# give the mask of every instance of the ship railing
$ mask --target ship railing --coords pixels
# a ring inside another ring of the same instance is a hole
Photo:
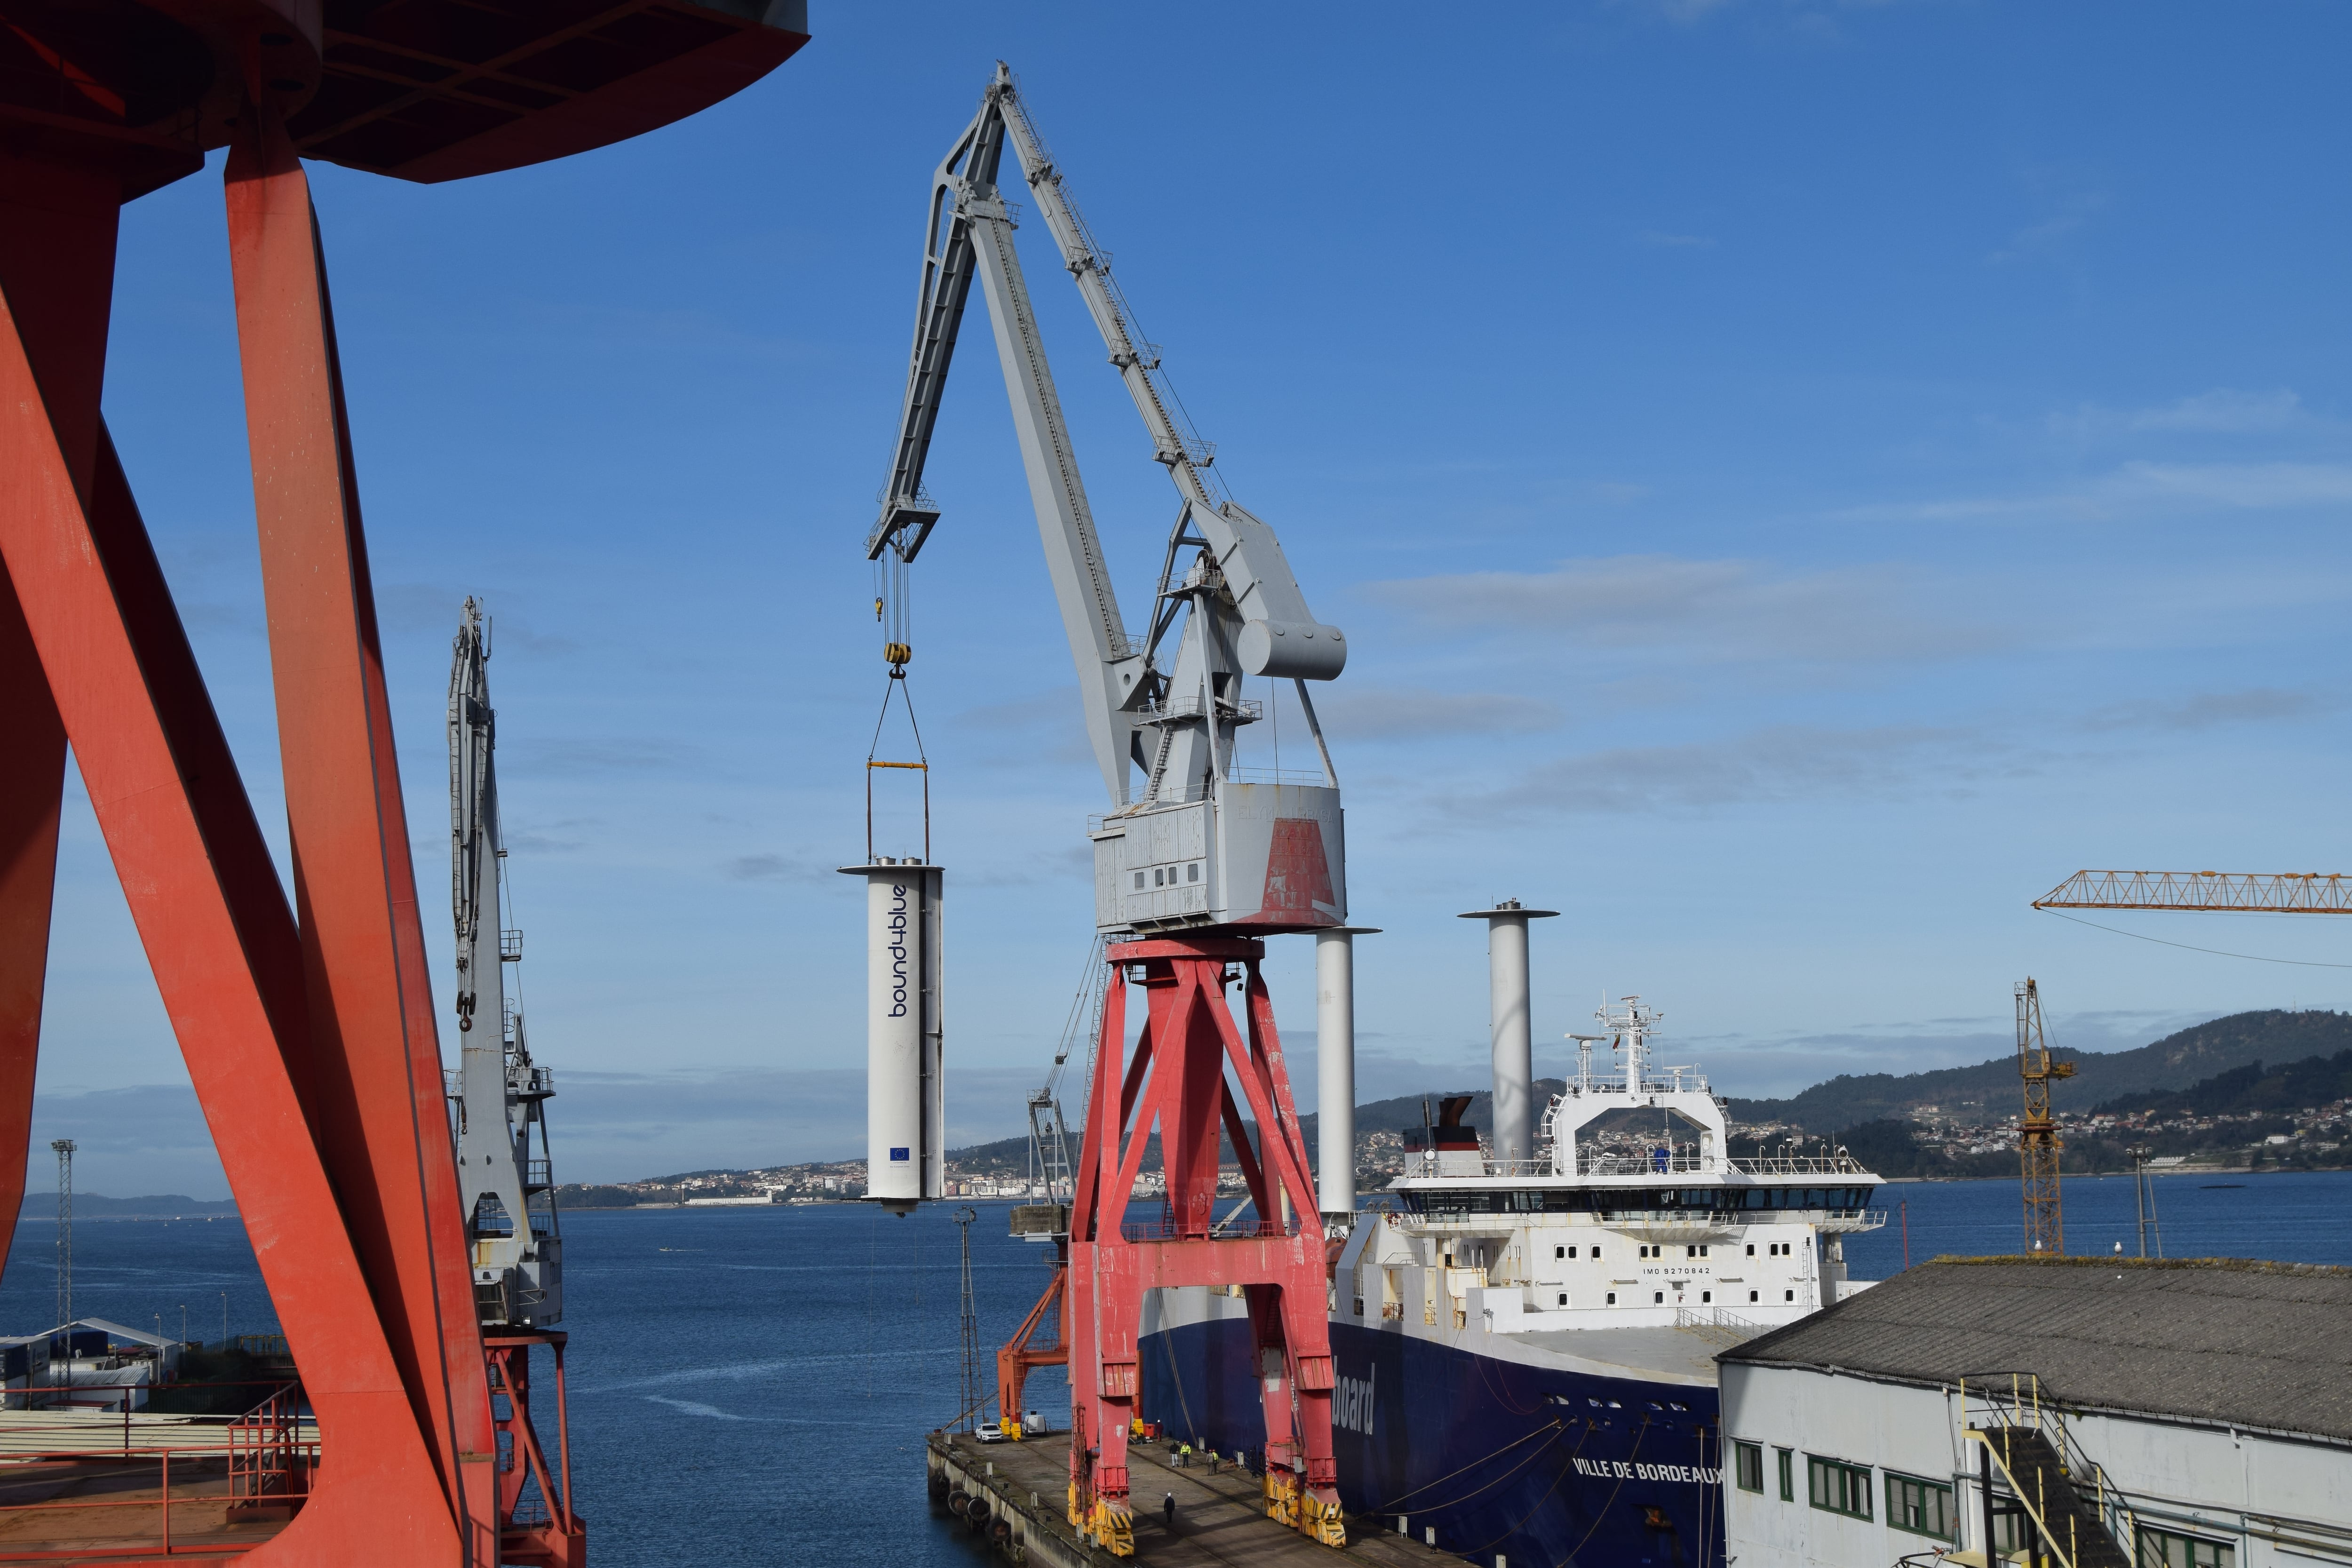
[[[1964,1433],[1989,1434],[2004,1428],[2035,1430],[2048,1442],[2079,1497],[2092,1505],[2093,1512],[2113,1541],[2136,1551],[2141,1531],[2138,1517],[2104,1468],[2082,1450],[2068,1427],[2065,1409],[2044,1395],[2037,1374],[2027,1371],[1970,1374],[1958,1380],[1960,1419]],[[2015,1480],[2001,1452],[1988,1441],[1996,1466],[2015,1489]],[[2021,1498],[2039,1518],[2042,1500]],[[2080,1556],[2072,1540],[2060,1551],[2070,1558]]]
[[[1882,1229],[1888,1222],[1887,1211],[1877,1209],[1831,1209],[1823,1211],[1823,1217],[1819,1223],[1819,1229],[1834,1234],[1850,1234]]]
[[[1866,1166],[1843,1152],[1832,1156],[1772,1156],[1744,1158],[1734,1156],[1727,1163],[1733,1170],[1750,1175],[1768,1176],[1794,1175],[1871,1175]]]
[[[1598,1151],[1579,1151],[1577,1174],[1591,1176],[1674,1174],[1720,1174],[1728,1168],[1722,1157],[1675,1152],[1662,1158],[1654,1153],[1632,1154]]]
[[[0,1458],[16,1464],[38,1463],[64,1471],[71,1487],[74,1465],[102,1466],[108,1497],[59,1496],[0,1506],[0,1563],[63,1557],[51,1535],[108,1541],[93,1556],[164,1554],[220,1549],[224,1527],[285,1521],[306,1501],[320,1452],[318,1427],[293,1384],[106,1385],[78,1384],[7,1389],[5,1409],[0,1409]],[[184,1414],[129,1408],[133,1397],[183,1393],[215,1396],[238,1389],[249,1400],[257,1388],[268,1391],[253,1407],[236,1414]],[[81,1398],[111,1391],[125,1408],[28,1407],[26,1402]],[[150,1482],[139,1476],[150,1462],[156,1467]],[[137,1521],[147,1510],[154,1524],[144,1528]]]
[[[1711,1092],[1707,1077],[1693,1068],[1667,1068],[1668,1078],[1644,1079],[1630,1089],[1623,1076],[1605,1077],[1597,1071],[1590,1079],[1581,1077],[1567,1079],[1563,1094],[1570,1099],[1589,1096],[1663,1095]]]
[[[1767,1331],[1767,1326],[1719,1307],[1705,1306],[1697,1308],[1676,1307],[1675,1327],[1727,1347],[1738,1344]]]

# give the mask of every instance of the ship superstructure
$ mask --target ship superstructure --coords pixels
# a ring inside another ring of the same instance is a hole
[[[1574,1071],[1541,1114],[1532,1158],[1505,1159],[1464,1118],[1470,1097],[1449,1098],[1407,1135],[1408,1163],[1378,1206],[1335,1226],[1331,1301],[1335,1445],[1345,1506],[1478,1561],[1567,1563],[1722,1563],[1721,1464],[1714,1353],[1864,1288],[1846,1277],[1843,1237],[1885,1223],[1869,1203],[1880,1178],[1839,1149],[1732,1154],[1723,1105],[1697,1068],[1652,1062],[1659,1014],[1632,995],[1600,1009],[1601,1034],[1578,1036]],[[1249,1447],[1257,1402],[1248,1367],[1245,1301],[1203,1290],[1160,1292],[1144,1353],[1147,1411],[1178,1435],[1222,1452]]]

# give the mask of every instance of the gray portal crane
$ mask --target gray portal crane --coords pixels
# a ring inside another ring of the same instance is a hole
[[[479,605],[468,597],[455,642],[449,703],[454,907],[461,1058],[452,1098],[461,1193],[479,1321],[518,1330],[547,1328],[562,1317],[560,1239],[543,1106],[554,1091],[549,1073],[531,1061],[519,994],[509,994],[503,970],[521,958],[522,932],[503,925],[505,868],[494,758],[495,721],[488,690],[488,628]]]
[[[945,383],[974,278],[987,300],[1047,562],[1076,668],[1088,732],[1113,808],[1094,829],[1097,930],[1106,932],[1234,927],[1241,935],[1338,927],[1346,923],[1343,830],[1338,783],[1306,683],[1339,676],[1347,658],[1343,634],[1312,616],[1272,529],[1224,494],[1211,474],[1214,453],[1181,419],[1108,266],[1021,102],[1011,71],[1000,61],[977,115],[934,174],[919,310],[898,437],[879,516],[866,543],[868,559],[911,563],[940,517],[922,481]],[[1008,142],[1022,182],[1046,222],[1179,496],[1142,645],[1131,639],[1115,595],[1013,242],[1018,212],[998,183]],[[1241,693],[1244,676],[1293,680],[1322,766],[1297,780],[1234,770],[1234,734],[1264,712]]]

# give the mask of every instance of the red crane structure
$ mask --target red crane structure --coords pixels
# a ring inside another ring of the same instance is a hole
[[[71,747],[317,1422],[321,1460],[290,1523],[254,1552],[271,1563],[367,1565],[581,1563],[586,1540],[564,1477],[530,1523],[509,1475],[528,1437],[527,1390],[498,1376],[511,1347],[487,1343],[477,1319],[320,231],[301,161],[306,155],[416,182],[461,179],[599,147],[691,114],[761,78],[807,41],[793,6],[741,3],[299,5],[292,0],[130,0],[100,9],[0,0],[0,1249],[22,1199],[67,747]],[[291,891],[280,881],[100,409],[121,207],[202,167],[223,146],[227,225],[292,863]]]

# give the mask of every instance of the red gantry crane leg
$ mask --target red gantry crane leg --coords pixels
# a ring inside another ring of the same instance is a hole
[[[1261,967],[1262,942],[1222,936],[1171,936],[1113,943],[1107,953],[1112,969],[1095,1060],[1071,1224],[1068,1314],[1073,1419],[1069,1519],[1106,1549],[1122,1556],[1133,1552],[1126,1443],[1139,1390],[1138,1342],[1144,1291],[1181,1286],[1242,1287],[1247,1295],[1265,1418],[1265,1492],[1270,1514],[1334,1546],[1343,1542],[1331,1437],[1326,1270],[1318,1210]],[[1245,1230],[1217,1231],[1214,1212],[1221,1131],[1231,1137],[1259,1221]],[[1168,1192],[1163,1217],[1130,1223],[1126,1205],[1157,1126]],[[1131,1061],[1125,1056],[1127,987],[1141,984],[1149,1011]],[[1247,1034],[1236,1026],[1224,994],[1237,967],[1246,1004]],[[1258,1133],[1255,1147],[1232,1085],[1237,1083]]]
[[[485,1342],[477,1317],[334,328],[302,153],[415,180],[461,178],[602,145],[689,113],[753,81],[803,42],[784,3],[758,22],[680,1],[663,14],[685,30],[651,37],[640,13],[614,13],[627,39],[604,36],[606,18],[520,18],[500,37],[499,71],[528,79],[541,52],[593,46],[617,61],[608,80],[562,93],[555,120],[467,99],[475,64],[431,57],[480,15],[447,0],[336,15],[277,0],[188,0],[88,11],[0,0],[0,1257],[16,1219],[28,1134],[67,742],[83,781],[318,1426],[319,1465],[264,1455],[255,1473],[310,1478],[289,1524],[252,1551],[259,1561],[351,1568],[583,1563],[584,1531],[530,1426],[528,1345]],[[224,146],[231,260],[293,874],[290,900],[259,826],[100,413],[121,205],[204,168],[207,149]],[[418,85],[395,90],[345,64],[380,24],[396,28]],[[502,1426],[553,1519],[517,1523],[522,1479],[499,1468]],[[509,1411],[494,1414],[491,1363]]]

